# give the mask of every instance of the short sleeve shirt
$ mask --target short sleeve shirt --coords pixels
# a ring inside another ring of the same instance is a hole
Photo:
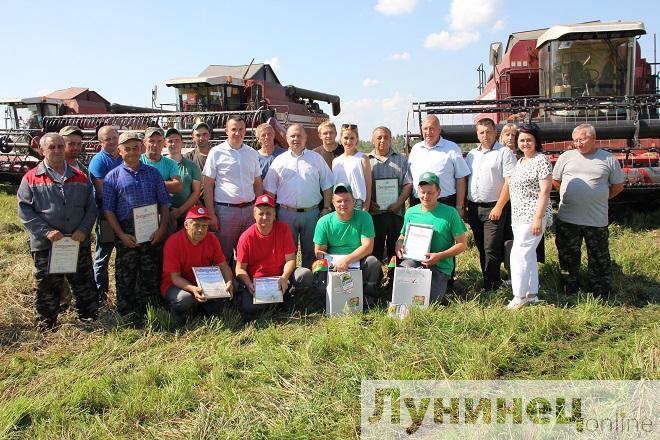
[[[261,170],[259,166],[258,153],[248,145],[243,144],[237,149],[233,148],[225,141],[211,149],[207,158],[202,174],[215,180],[214,202],[237,204],[251,202],[255,199],[254,184],[256,178],[261,178]]]
[[[146,154],[141,154],[140,161],[145,164],[149,165],[157,169],[161,175],[164,181],[170,180],[174,177],[179,177],[180,175],[179,168],[176,162],[168,157],[162,156],[158,162],[154,162],[149,159]]]
[[[165,244],[163,252],[163,268],[160,287],[161,293],[164,296],[168,288],[172,285],[171,276],[172,273],[178,273],[192,284],[196,286],[196,280],[192,268],[195,267],[203,267],[216,266],[226,261],[225,257],[218,239],[214,234],[208,233],[197,245],[193,245],[187,236],[185,230],[180,230],[170,237]]]
[[[182,192],[172,195],[172,206],[177,207],[177,208],[183,205],[192,193],[192,185],[193,181],[197,181],[201,182],[201,171],[195,163],[183,157],[181,161],[177,163],[182,184]]]
[[[369,153],[369,158],[372,171],[372,191],[371,198],[374,203],[376,200],[376,179],[387,179],[396,178],[398,181],[399,195],[404,185],[413,183],[407,160],[404,156],[394,151],[390,147],[390,150],[383,161],[379,160],[376,156],[375,150]],[[397,214],[403,217],[403,206]],[[387,207],[382,206],[379,208],[384,211]]]
[[[286,151],[280,145],[276,145],[273,153],[267,156],[262,154],[258,153],[258,158],[261,171],[261,175],[262,179],[265,179],[267,173],[270,166],[275,158]]]
[[[462,219],[454,207],[448,206],[442,203],[438,203],[434,209],[430,211],[424,211],[421,204],[416,205],[407,210],[405,214],[403,226],[400,233],[405,236],[408,223],[433,225],[434,230],[431,242],[430,252],[435,253],[447,250],[455,244],[455,238],[465,233],[467,229]],[[451,276],[454,266],[454,258],[447,258],[437,262],[436,267],[447,276]]]
[[[415,196],[418,196],[417,192],[417,188],[419,184],[419,177],[426,172],[434,172],[439,178],[441,192],[440,196],[445,197],[450,196],[456,193],[456,179],[462,178],[469,175],[470,171],[463,157],[460,149],[456,144],[441,137],[436,145],[430,148],[427,147],[423,141],[416,144],[412,147],[408,160],[413,181],[413,191]]]
[[[328,151],[324,149],[322,145],[317,147],[313,150],[322,156],[326,163],[328,168],[332,169],[332,163],[334,159],[344,153],[344,148],[342,144],[338,144],[336,148],[332,152],[328,152]]]
[[[103,149],[92,157],[88,167],[90,179],[104,179],[108,172],[120,165],[124,161],[120,155],[115,159]]]
[[[510,195],[512,214],[512,225],[532,223],[535,212],[540,191],[540,186],[539,182],[552,174],[552,166],[548,158],[545,155],[538,153],[530,160],[523,163],[524,157],[518,160],[514,172],[511,176],[509,182]],[[552,223],[552,207],[549,199],[544,217],[546,221],[546,228]]]
[[[467,199],[476,203],[481,203],[496,202],[499,198],[501,192],[505,182],[505,178],[511,176],[515,167],[516,161],[513,152],[509,149],[496,142],[490,150],[483,149],[481,146],[470,151],[466,158],[466,162],[471,172],[469,176],[467,188]]]
[[[558,217],[561,221],[584,226],[603,227],[608,225],[608,211],[609,189],[610,185],[624,183],[624,176],[618,161],[613,155],[606,151],[599,149],[588,155],[583,155],[577,150],[570,150],[560,154],[553,171],[553,179],[561,181],[560,192],[560,201],[558,211]]]
[[[255,277],[261,277],[282,276],[286,255],[295,253],[297,248],[293,240],[290,228],[286,223],[279,221],[275,221],[270,234],[266,235],[261,234],[255,224],[246,229],[240,237],[237,246],[237,262],[243,263],[247,263],[247,271],[251,279]]]
[[[354,210],[351,219],[346,221],[338,219],[336,211],[321,217],[316,224],[313,240],[315,244],[328,247],[328,253],[345,255],[351,253],[360,246],[362,238],[373,238],[375,235],[373,221],[371,215],[364,211],[358,210]]]

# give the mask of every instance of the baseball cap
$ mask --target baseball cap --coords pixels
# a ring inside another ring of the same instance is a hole
[[[145,139],[148,138],[157,133],[164,137],[164,132],[162,128],[158,127],[149,127],[145,130],[144,135]]]
[[[119,139],[118,144],[120,145],[131,140],[137,140],[141,142],[142,142],[142,137],[140,133],[138,132],[132,131],[128,131],[123,133],[119,136]]]
[[[81,129],[79,127],[75,126],[64,126],[59,132],[60,136],[65,136],[73,134],[76,134],[82,137],[83,137],[83,133]]]
[[[263,194],[263,195],[258,196],[255,201],[255,206],[267,205],[273,207],[275,207],[275,202],[272,196],[271,196],[267,194]]]
[[[340,182],[336,184],[335,184],[333,188],[333,194],[336,194],[339,189],[343,189],[348,192],[352,194],[352,190],[351,186],[347,183]]]
[[[181,136],[181,134],[176,128],[172,127],[169,127],[165,132],[164,137],[166,138],[174,134]]]
[[[196,123],[192,126],[192,130],[196,130],[199,128],[206,128],[210,133],[211,129],[210,126],[205,122],[201,121]]]
[[[420,176],[419,180],[419,184],[434,184],[438,186],[439,186],[439,181],[438,177],[435,173],[431,172],[425,172]]]
[[[190,208],[186,215],[186,220],[190,219],[209,218],[208,213],[205,207],[197,205]]]

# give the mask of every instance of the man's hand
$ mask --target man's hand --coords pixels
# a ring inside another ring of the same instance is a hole
[[[287,291],[289,284],[288,279],[282,276],[280,276],[280,278],[278,282],[282,293],[284,293]]]
[[[466,211],[464,206],[457,206],[456,209],[458,212],[460,216],[463,220],[466,220]]]
[[[158,228],[154,234],[151,241],[151,244],[154,245],[160,242],[165,238],[167,231],[166,229],[162,228]]]
[[[46,235],[47,238],[52,242],[58,241],[64,237],[62,233],[58,230],[50,230]]]
[[[255,289],[254,285],[252,281],[249,281],[245,283],[245,285],[248,291],[254,296],[255,294]]]
[[[179,208],[172,208],[170,212],[172,218],[177,219],[183,214],[182,210]]]
[[[427,258],[426,260],[422,261],[422,264],[426,266],[432,266],[434,265],[442,259],[441,257],[441,253],[430,253],[430,252],[425,254]]]
[[[373,214],[376,214],[380,212],[380,206],[374,201],[373,200],[370,206],[369,211],[369,212]]]
[[[348,257],[347,256],[340,259],[336,262],[335,262],[333,266],[333,270],[336,272],[347,272],[350,261]]]
[[[387,211],[388,211],[395,214],[399,212],[402,206],[403,202],[398,202],[398,201],[388,206]]]
[[[402,239],[398,239],[395,244],[395,253],[398,259],[403,259],[403,241]]]
[[[207,300],[206,296],[203,293],[203,291],[201,287],[197,286],[193,286],[191,289],[191,292],[194,298],[197,302],[206,302]]]
[[[219,228],[218,219],[215,213],[210,210],[207,209],[207,210],[209,221],[208,220],[209,230],[213,231],[217,231]]]
[[[123,244],[125,246],[129,248],[134,248],[138,246],[138,244],[134,236],[133,235],[125,234],[125,233],[119,236],[119,237]]]
[[[83,242],[84,241],[86,236],[85,233],[79,230],[75,230],[77,231],[74,231],[71,237],[74,241],[81,242]]]
[[[233,280],[232,280],[225,282],[225,288],[226,292],[231,296],[229,297],[233,297],[234,291],[234,285]]]
[[[496,221],[500,219],[502,213],[502,209],[496,206],[490,211],[489,215],[489,219],[492,221]]]

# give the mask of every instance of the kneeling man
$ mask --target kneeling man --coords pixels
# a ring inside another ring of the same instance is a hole
[[[266,194],[257,196],[253,210],[255,223],[243,232],[238,241],[236,256],[236,276],[239,281],[237,295],[238,304],[244,319],[253,319],[258,312],[268,308],[270,304],[252,304],[255,292],[255,278],[262,277],[279,277],[279,285],[287,300],[295,290],[311,287],[313,279],[311,271],[302,267],[296,268],[296,255],[297,247],[293,240],[290,228],[285,222],[276,221],[275,202],[271,195]]]
[[[233,295],[233,283],[231,270],[227,263],[219,241],[214,234],[208,234],[208,214],[205,207],[193,206],[187,213],[184,224],[184,228],[171,236],[167,241],[164,248],[164,262],[160,290],[171,311],[171,315],[175,325],[183,324],[187,318],[192,316],[200,310],[209,315],[218,315],[223,305],[229,303],[229,298],[208,299],[201,288],[196,282],[193,267],[200,267],[219,266],[226,285],[228,295]]]
[[[420,204],[413,207],[406,211],[400,237],[396,245],[396,253],[399,258],[403,258],[403,242],[405,238],[406,227],[409,223],[432,225],[434,230],[431,241],[430,250],[426,255],[427,259],[420,262],[408,259],[402,261],[400,266],[413,268],[423,266],[431,270],[432,275],[430,301],[439,303],[444,298],[447,288],[447,283],[454,269],[454,257],[467,249],[466,227],[457,210],[453,207],[437,202],[440,195],[439,179],[435,173],[427,172],[420,176],[419,183],[417,188],[420,200]]]

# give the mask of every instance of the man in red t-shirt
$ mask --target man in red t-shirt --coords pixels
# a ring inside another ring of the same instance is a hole
[[[237,247],[236,277],[239,281],[237,290],[238,304],[244,318],[251,319],[257,312],[265,308],[270,304],[253,304],[255,277],[280,277],[279,284],[281,289],[285,294],[285,301],[295,289],[312,287],[313,279],[311,271],[303,267],[296,268],[296,257],[297,247],[293,240],[290,228],[286,223],[276,220],[275,201],[270,195],[264,194],[256,198],[253,213],[256,223],[243,232],[239,239]]]
[[[231,270],[227,263],[219,241],[214,234],[208,234],[208,214],[205,207],[194,206],[188,211],[184,224],[184,229],[177,232],[168,239],[164,247],[163,268],[160,290],[170,308],[172,317],[175,325],[183,324],[187,318],[193,315],[201,308],[205,314],[217,315],[224,304],[229,304],[230,299],[207,299],[201,287],[197,286],[192,267],[200,267],[219,266],[226,285],[226,289],[229,294],[233,294],[233,279]]]

